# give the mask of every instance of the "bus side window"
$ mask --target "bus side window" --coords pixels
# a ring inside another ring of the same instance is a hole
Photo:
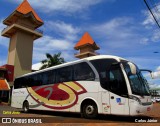
[[[22,88],[26,88],[26,81],[25,77],[23,77],[15,79],[14,84],[14,89]]]
[[[24,79],[28,80],[26,81],[25,82],[26,87],[30,87],[35,86],[34,83],[35,85],[33,76],[31,76]]]
[[[108,75],[108,71],[106,71],[110,68],[111,64],[116,63],[117,63],[117,61],[113,59],[98,59],[90,61],[96,69],[99,75],[100,83],[102,88],[107,89],[108,89],[108,85],[109,86],[107,82],[108,82],[108,77],[107,79]]]
[[[41,79],[42,79],[40,76],[40,74],[35,74],[31,76],[31,86],[37,86],[42,85]]]
[[[27,77],[22,77],[20,81],[21,83],[21,87],[24,88],[28,87],[28,82]]]
[[[91,68],[90,67],[86,62],[82,62],[84,63],[81,63],[74,65],[74,79],[75,81],[82,80],[86,80],[91,81],[95,80],[95,75]]]
[[[120,66],[112,66],[109,72],[109,80],[110,78],[109,83],[109,90],[114,93],[120,95],[124,95],[128,94],[127,89],[126,83],[122,72]]]
[[[42,81],[43,85],[46,85],[48,80],[47,72],[43,72],[42,75]]]
[[[67,82],[72,81],[72,67],[70,66],[66,67],[62,67],[64,68],[57,69],[56,74],[56,82],[58,83],[63,82]]]
[[[36,85],[36,86],[43,85],[42,81],[43,83],[42,78],[43,80],[42,75],[41,73],[36,75],[37,76]]]
[[[17,78],[19,79],[15,79],[14,85],[14,89],[16,89],[20,88],[21,82],[20,83],[21,78]]]
[[[55,82],[55,71],[52,70],[47,73],[48,79],[47,80],[47,84],[54,84]]]

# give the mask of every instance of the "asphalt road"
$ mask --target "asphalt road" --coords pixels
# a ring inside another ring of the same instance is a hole
[[[133,116],[134,117],[122,116],[104,115],[100,115],[95,119],[87,119],[81,118],[80,114],[72,113],[53,112],[47,111],[29,111],[29,113],[22,113],[24,112],[19,109],[16,109],[9,106],[0,106],[0,122],[2,122],[2,117],[5,118],[20,119],[24,121],[32,119],[36,119],[34,120],[30,120],[34,122],[34,121],[38,121],[36,122],[46,124],[50,125],[52,123],[61,124],[59,123],[68,124],[73,123],[90,124],[96,123],[101,124],[122,124],[126,123],[128,124],[135,123],[135,119],[142,120],[154,119],[152,120],[158,119],[154,117],[156,116],[151,115]],[[17,121],[13,121],[14,123]],[[160,107],[160,105],[157,106]],[[154,123],[157,124],[159,123]],[[158,121],[160,121],[159,119]],[[28,123],[27,121],[26,123]],[[38,122],[39,121],[41,122]]]

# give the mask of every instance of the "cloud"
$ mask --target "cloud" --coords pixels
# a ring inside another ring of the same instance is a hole
[[[142,38],[140,42],[141,44],[148,45],[149,41],[149,38]]]
[[[46,50],[54,50],[52,49],[57,50],[65,50],[71,47],[72,46],[70,42],[64,39],[54,39],[53,37],[49,36],[45,35],[47,36],[42,36],[44,37],[40,39],[35,42],[35,47],[38,51],[38,49],[43,50],[43,49]],[[41,48],[42,47],[44,48]]]
[[[96,39],[104,41],[102,42],[98,42],[102,45],[99,46],[107,49],[108,47],[110,51],[111,50],[119,52],[118,50],[120,49],[128,51],[134,51],[135,48],[136,50],[138,46],[138,49],[140,45],[144,45],[145,44],[141,42],[144,37],[143,34],[139,34],[140,31],[141,33],[140,28],[142,26],[136,25],[135,26],[135,21],[133,18],[127,17],[117,17],[115,18],[105,22],[93,25],[90,27],[90,31]],[[146,40],[145,41],[146,43]]]
[[[160,71],[155,71],[157,72],[153,72],[153,76],[156,80],[156,78],[160,78]]]
[[[145,17],[144,21],[142,23],[143,26],[144,24],[145,28],[149,29],[150,28],[154,25],[155,25],[155,22],[153,17],[149,11],[144,11],[143,9],[142,13]]]
[[[141,23],[147,28],[152,28],[155,24],[156,26],[156,23],[155,18],[160,25],[160,14],[159,16],[160,10],[160,1],[158,4],[158,1],[154,1],[153,3],[149,3],[150,9],[151,7],[152,15],[151,12],[149,10],[145,11],[147,10],[143,10],[142,13],[145,17],[145,20]]]
[[[150,88],[153,89],[160,88],[160,66],[159,66],[155,69],[156,70],[152,72],[153,77],[152,80],[149,74],[146,75],[146,78],[150,78],[148,80]]]
[[[54,12],[52,13],[59,12],[68,13],[72,13],[84,11],[88,9],[89,9],[89,7],[93,6],[102,2],[104,2],[104,0],[48,0],[50,1],[46,0],[43,0],[43,2],[41,2],[38,0],[28,0],[31,5],[35,8],[36,8],[40,9],[38,10],[45,13]],[[19,4],[23,1],[21,0],[17,0],[13,2],[18,2]],[[113,0],[106,0],[109,1],[115,1]]]
[[[51,21],[45,21],[44,30],[48,32],[48,31],[55,32],[53,33],[59,36],[68,40],[76,40],[77,38],[77,34],[81,31],[80,28],[76,27],[75,28],[72,24],[68,24],[62,21],[53,21],[55,22]]]
[[[45,54],[48,53],[53,52],[55,53],[71,49],[72,47],[72,42],[68,41],[64,39],[54,39],[53,37],[46,35],[47,36],[42,36],[44,37],[40,39],[35,42],[34,49],[33,58],[35,61],[39,61],[43,59],[41,58],[45,58]]]
[[[151,41],[155,42],[159,42],[160,38],[160,30],[159,29],[155,29],[157,30],[154,30],[151,38]]]
[[[40,70],[41,66],[42,68],[42,63],[37,63],[33,65],[32,66],[32,70]]]
[[[74,58],[74,51],[73,47],[74,47],[76,40],[77,42],[79,38],[78,37],[79,32],[81,32],[81,29],[72,25],[73,24],[66,23],[62,21],[54,21],[56,22],[49,21],[45,21],[45,25],[43,28],[48,34],[43,36],[43,37],[35,41],[34,44],[33,59],[34,59],[33,63],[38,62],[46,58],[45,54],[48,53],[54,54],[60,52],[62,52],[62,57],[66,58],[64,59],[68,61],[75,59]],[[54,37],[55,36],[57,37]]]
[[[155,21],[153,18],[153,17],[149,11],[144,11],[143,9],[142,13],[144,16],[145,17],[141,24],[143,25],[141,26],[144,26],[147,32],[146,33],[145,37],[142,39],[141,44],[148,45],[150,43],[155,42],[159,42],[160,38],[160,30],[159,30]],[[157,16],[157,11],[155,11],[156,8],[154,7],[152,11],[153,11],[153,13],[156,17],[158,22],[160,23],[160,17],[158,14]],[[157,8],[159,7],[160,9],[160,4]]]
[[[160,66],[158,66],[156,70],[159,71],[160,71]]]
[[[155,79],[159,78],[160,80],[160,67],[159,65],[153,73],[154,79]]]
[[[155,89],[158,88],[156,89],[160,88],[160,84],[150,83],[149,82],[149,86],[151,89]]]
[[[122,39],[132,35],[129,31],[131,30],[127,28],[126,29],[126,25],[129,25],[132,20],[131,18],[127,17],[117,17],[119,18],[115,18],[103,23],[96,25],[92,26],[94,27],[90,29],[93,30],[95,30],[99,35],[104,36],[108,35],[107,37],[113,38],[111,37],[114,35],[115,35]]]

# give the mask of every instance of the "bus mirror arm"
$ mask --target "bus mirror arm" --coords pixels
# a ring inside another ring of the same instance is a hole
[[[145,71],[150,73],[152,79],[154,79],[154,75],[152,71],[147,69],[140,69],[140,71]]]

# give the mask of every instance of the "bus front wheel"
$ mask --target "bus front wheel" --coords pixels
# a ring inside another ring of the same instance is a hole
[[[92,102],[91,103],[87,102],[89,103],[85,103],[83,106],[83,108],[82,112],[84,117],[87,118],[91,119],[92,118],[96,118],[98,114],[98,110],[96,104]]]
[[[29,105],[28,101],[25,101],[23,104],[23,110],[26,114],[29,110]]]

